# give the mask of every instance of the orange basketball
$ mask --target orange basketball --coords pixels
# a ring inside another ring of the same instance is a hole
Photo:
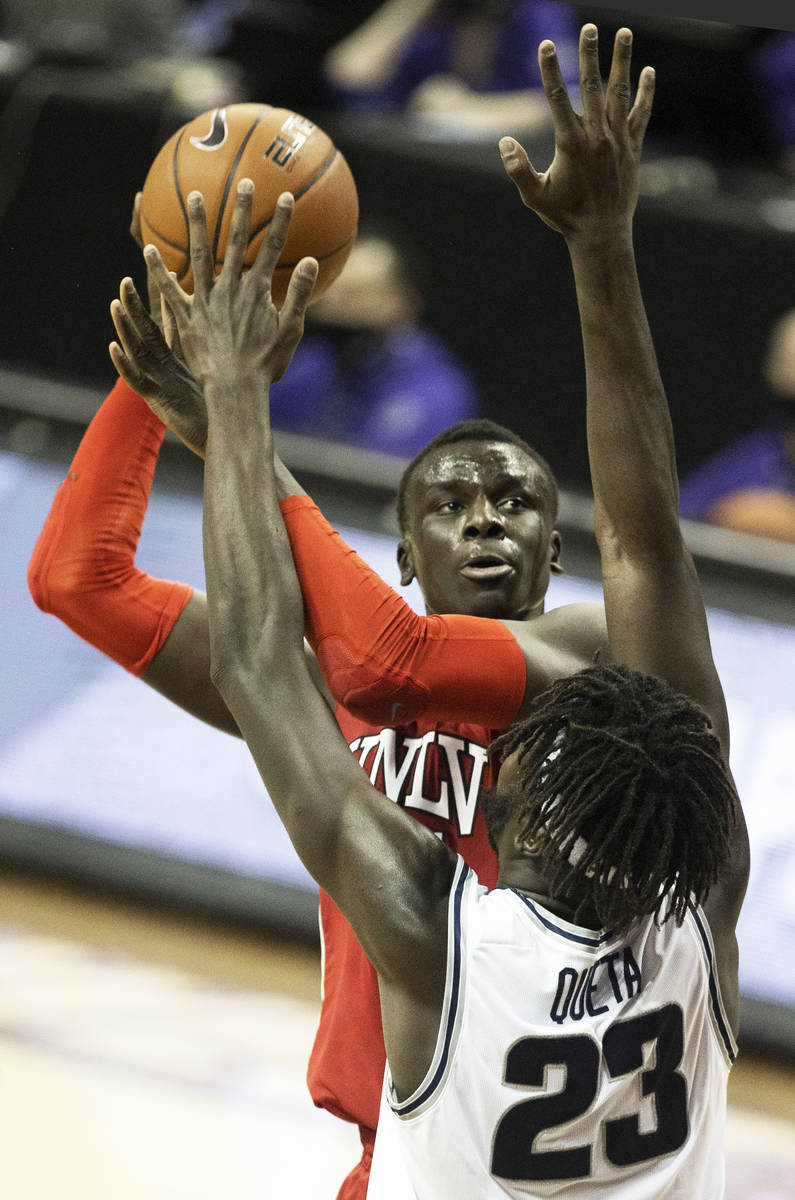
[[[318,298],[340,273],[355,241],[358,218],[358,201],[355,184],[347,162],[330,139],[316,124],[292,111],[263,104],[241,103],[211,110],[189,121],[168,140],[155,158],[145,180],[141,203],[141,228],[144,244],[153,243],[184,289],[193,291],[193,278],[190,266],[187,197],[194,189],[203,193],[210,239],[218,270],[222,264],[238,180],[248,177],[254,181],[252,229],[245,263],[252,264],[274,212],[277,197],[286,190],[296,198],[288,239],[273,278],[273,297],[276,304],[282,304],[292,269],[303,256],[311,255],[319,261],[319,274],[313,297]]]

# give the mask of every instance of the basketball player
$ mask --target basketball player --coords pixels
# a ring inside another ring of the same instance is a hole
[[[653,71],[643,70],[634,104],[630,92],[631,33],[618,30],[606,93],[599,77],[596,28],[586,24],[580,39],[582,118],[570,106],[552,42],[542,42],[538,57],[557,135],[553,166],[540,176],[513,139],[503,139],[500,152],[525,204],[565,237],[574,270],[586,361],[588,442],[611,648],[619,665],[591,667],[553,685],[494,747],[502,761],[496,789],[486,799],[486,821],[501,862],[497,888],[488,893],[463,859],[368,784],[314,687],[302,653],[303,600],[278,502],[265,389],[290,359],[317,272],[314,259],[299,263],[280,314],[269,302],[269,278],[285,240],[293,198],[282,196],[259,262],[241,278],[252,186],[239,189],[232,246],[217,284],[205,274],[191,304],[151,248],[154,275],[176,319],[187,364],[204,391],[208,421],[204,529],[212,678],[233,713],[304,864],[346,913],[378,973],[388,1063],[368,1197],[391,1197],[606,1195],[634,1200],[675,1195],[722,1197],[725,1086],[735,1049],[738,992],[735,926],[747,879],[747,835],[727,765],[728,727],[698,583],[678,526],[676,471],[669,415],[637,281],[631,235],[640,151],[653,100]],[[201,197],[189,201],[197,217],[194,264],[207,255]]]
[[[336,715],[347,741],[374,783],[463,857],[490,886],[497,880],[497,865],[480,808],[479,793],[495,781],[486,751],[494,733],[505,728],[529,699],[555,679],[589,663],[606,642],[602,605],[575,605],[543,613],[549,571],[559,571],[560,540],[555,528],[557,486],[545,461],[516,435],[492,422],[463,424],[434,442],[408,467],[401,490],[401,572],[407,584],[416,574],[433,615],[420,618],[345,546],[284,471],[285,512],[306,593],[309,637],[316,648],[337,702]],[[238,727],[210,680],[206,599],[184,584],[152,578],[135,566],[135,553],[164,426],[121,380],[90,425],[56,498],[30,563],[29,580],[34,600],[98,648],[193,714],[234,734]],[[341,1200],[361,1200],[366,1190],[385,1061],[377,978],[351,928],[331,899],[321,891],[320,910],[324,945],[322,1010],[307,1077],[314,1102],[360,1127],[363,1157],[340,1189]],[[186,429],[184,398],[196,385],[150,322],[141,328],[125,327],[131,356],[122,363],[127,381],[168,417],[187,443],[203,454],[206,415]],[[441,476],[455,492],[438,516],[424,511],[430,485]],[[128,286],[121,291],[130,315],[115,307],[116,322],[146,313]],[[314,659],[317,685],[326,688]]]

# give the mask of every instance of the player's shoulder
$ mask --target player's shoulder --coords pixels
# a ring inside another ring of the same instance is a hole
[[[517,717],[522,718],[526,716],[535,697],[557,680],[594,665],[611,661],[604,610],[601,604],[583,602],[555,608],[528,621],[504,621],[505,625],[514,635],[525,660],[525,692]]]
[[[521,647],[527,651],[542,646],[551,646],[582,659],[580,665],[585,666],[597,661],[602,662],[607,661],[608,643],[604,605],[600,602],[577,602],[554,608],[527,621],[504,621],[505,626],[514,634]]]

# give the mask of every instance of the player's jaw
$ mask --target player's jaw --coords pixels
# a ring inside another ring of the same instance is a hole
[[[454,562],[449,569],[437,561],[432,577],[419,580],[429,611],[455,613],[509,620],[523,620],[543,606],[543,595],[519,562],[512,562],[499,555],[485,551],[471,559],[465,559],[461,567]]]

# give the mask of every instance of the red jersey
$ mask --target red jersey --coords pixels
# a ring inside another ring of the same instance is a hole
[[[342,733],[373,784],[429,828],[440,833],[447,845],[465,859],[489,889],[497,880],[497,858],[490,845],[478,799],[481,788],[490,788],[496,780],[495,764],[488,762],[487,752],[493,733],[480,725],[421,722],[399,727],[380,727],[366,724],[340,706],[335,714]],[[323,988],[319,1026],[309,1063],[307,1080],[314,1103],[341,1117],[373,1130],[377,1123],[386,1056],[384,1047],[377,976],[346,919],[328,895],[320,891],[320,918],[323,953]]]

